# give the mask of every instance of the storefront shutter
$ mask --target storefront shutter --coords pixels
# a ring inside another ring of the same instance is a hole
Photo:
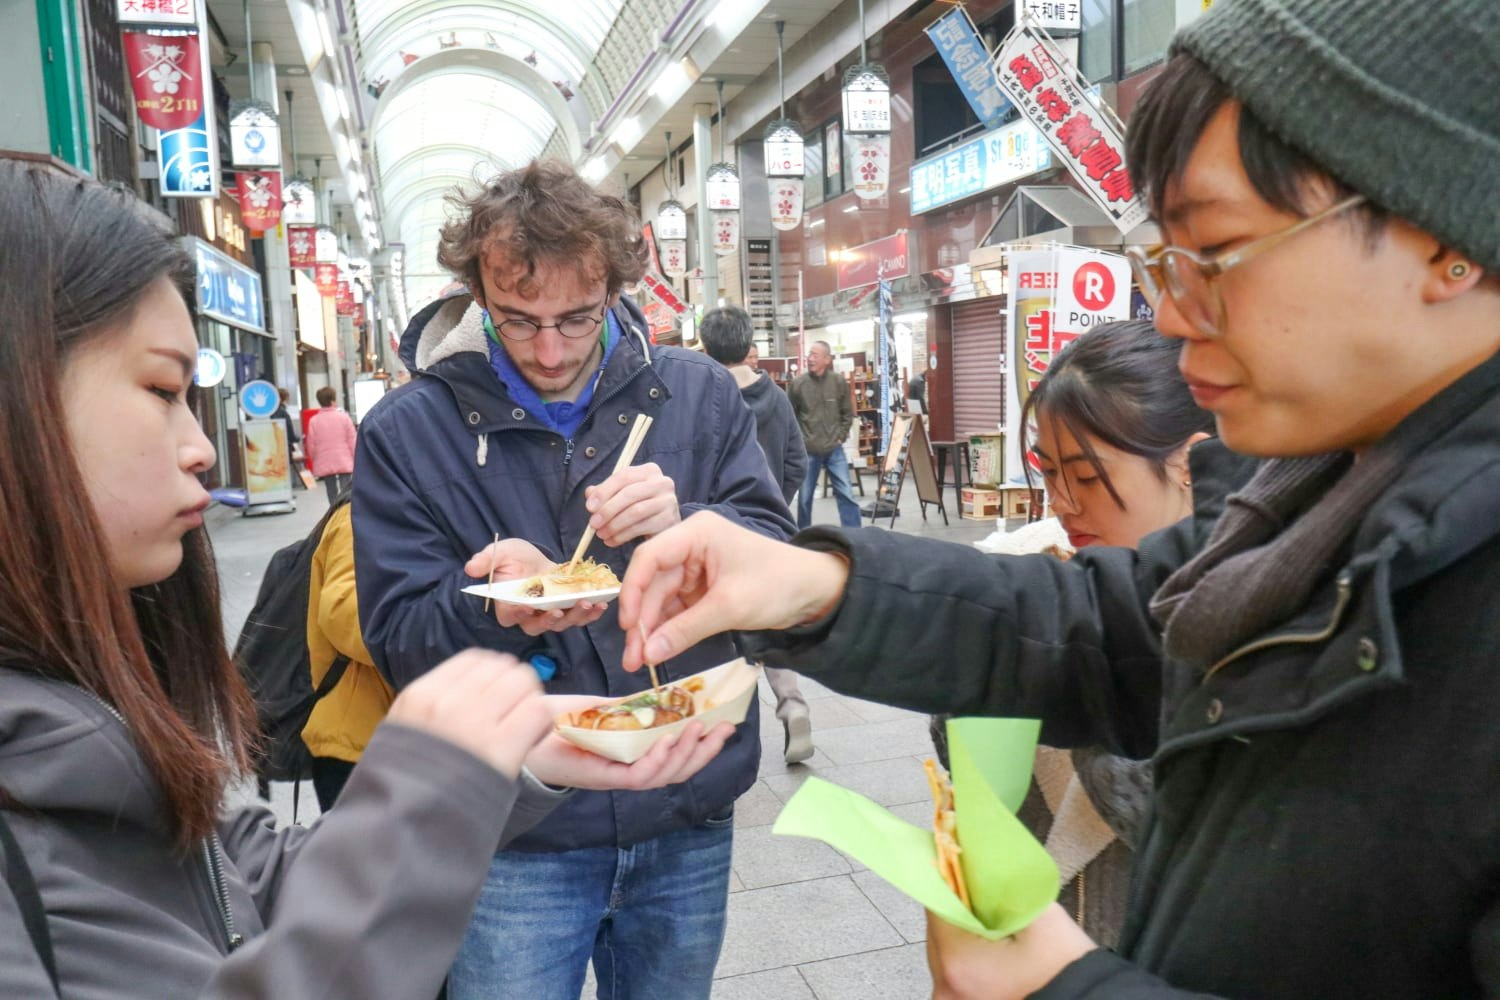
[[[997,296],[952,305],[954,408],[954,433],[959,440],[978,433],[995,433],[1004,421],[1004,387],[1001,358],[1004,351],[1004,296]]]

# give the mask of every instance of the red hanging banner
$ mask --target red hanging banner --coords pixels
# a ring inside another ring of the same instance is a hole
[[[171,34],[125,31],[123,35],[126,58],[139,117],[146,124],[164,131],[181,129],[192,125],[203,112],[198,34]]]
[[[336,314],[342,316],[353,317],[355,304],[350,284],[346,281],[337,281],[337,286],[335,298],[336,308]]]
[[[294,268],[313,268],[317,265],[316,252],[316,225],[289,225],[287,229],[290,266]]]
[[[279,171],[238,171],[237,176],[238,190],[243,223],[247,229],[262,232],[275,228],[280,221],[282,209],[281,176]]]
[[[326,298],[336,298],[339,283],[337,263],[320,263],[315,265],[315,281],[320,295]]]

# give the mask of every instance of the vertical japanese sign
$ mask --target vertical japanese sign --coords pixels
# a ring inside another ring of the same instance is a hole
[[[287,229],[290,266],[294,268],[312,268],[316,266],[316,227],[312,225],[289,225]]]
[[[200,85],[202,110],[185,126],[159,132],[158,151],[161,194],[165,197],[198,197],[217,198],[220,191],[216,120],[209,107],[212,90],[204,86],[211,76],[207,46],[200,44],[207,31],[207,11],[186,0],[139,0],[121,3],[121,21],[126,22],[126,7],[134,7],[132,14],[161,23],[196,29],[198,58],[196,78]]]
[[[1123,234],[1147,219],[1147,207],[1137,196],[1125,167],[1123,137],[1115,122],[1089,99],[1085,84],[1063,54],[1037,31],[1024,24],[1017,26],[1002,43],[994,65],[1000,85],[1024,115],[1041,131],[1064,165]]]
[[[336,263],[317,263],[314,270],[315,280],[319,294],[326,299],[335,299],[338,291],[339,277],[339,271]]]
[[[156,32],[128,32],[123,32],[123,44],[137,111],[142,122],[154,128],[168,131],[190,126],[203,113],[199,37],[193,33],[167,34]]]
[[[890,444],[893,412],[897,409],[892,388],[899,383],[893,318],[891,283],[883,277],[878,281],[877,302],[877,345],[878,389],[880,429],[880,455],[887,455]]]
[[[1030,19],[1032,23],[1050,32],[1060,31],[1077,32],[1081,30],[1081,0],[1023,0],[1022,11],[1018,16],[1018,20],[1023,16]]]
[[[998,85],[990,58],[967,11],[961,7],[956,7],[928,27],[926,31],[976,115],[987,129],[994,129],[1002,123],[1011,106]]]
[[[239,171],[237,177],[242,221],[247,229],[262,232],[273,229],[279,224],[282,212],[281,177],[279,171]]]
[[[1007,338],[1006,417],[1005,451],[1002,476],[1004,480],[1023,480],[1025,476],[1020,444],[1022,436],[1021,414],[1023,406],[1050,363],[1052,356],[1078,336],[1056,332],[1054,322],[1058,273],[1058,254],[1054,251],[1016,251],[1007,255],[1010,283],[1007,311]],[[1035,441],[1034,431],[1027,436]]]
[[[194,28],[198,25],[196,4],[191,0],[116,0],[117,20],[121,26],[148,25]]]

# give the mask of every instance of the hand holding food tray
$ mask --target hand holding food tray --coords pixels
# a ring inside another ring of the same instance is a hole
[[[589,559],[584,559],[576,564],[564,563],[543,574],[498,582],[477,584],[462,589],[464,593],[543,611],[569,609],[583,601],[602,604],[612,600],[620,593],[620,582],[609,566]]]
[[[600,756],[630,764],[647,753],[661,739],[681,733],[692,721],[700,722],[706,731],[722,721],[737,725],[744,722],[756,690],[760,670],[741,658],[661,686],[594,706],[558,719],[555,730],[563,739]]]
[[[1057,867],[1045,849],[1015,816],[1029,786],[1039,726],[1036,720],[967,718],[948,720],[952,785],[932,773],[937,800],[935,831],[925,830],[898,818],[863,796],[816,778],[809,778],[783,809],[772,833],[819,839],[852,856],[947,923],[993,941],[1023,930],[1056,899],[1060,888]]]

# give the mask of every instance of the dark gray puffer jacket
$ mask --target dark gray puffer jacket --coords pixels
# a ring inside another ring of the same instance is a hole
[[[523,804],[517,804],[518,785],[456,746],[409,727],[381,724],[335,808],[312,827],[276,830],[269,811],[254,806],[224,816],[214,839],[185,854],[173,848],[158,788],[115,712],[82,688],[12,669],[0,669],[0,787],[26,808],[5,813],[42,896],[63,994],[69,1000],[352,997],[397,1000],[434,996],[461,940],[503,827],[509,836],[546,815],[552,795],[527,778]],[[8,867],[0,887],[0,998],[41,998],[56,996],[22,922]],[[231,934],[247,943],[230,953]]]

